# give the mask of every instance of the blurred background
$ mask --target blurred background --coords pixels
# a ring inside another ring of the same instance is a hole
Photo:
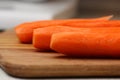
[[[78,16],[81,17],[94,17],[101,16],[104,15],[102,16],[107,15],[112,15],[110,14],[114,15],[114,18],[112,19],[120,19],[120,4],[119,6],[120,0],[80,0],[78,6],[79,6],[79,10],[77,11],[79,11]]]
[[[114,18],[112,19],[120,19],[120,4],[119,6],[120,0],[0,0],[0,29],[6,29],[14,27],[19,24],[25,22],[29,22],[39,20],[63,19],[72,18],[91,18],[104,16],[109,15],[114,15]]]

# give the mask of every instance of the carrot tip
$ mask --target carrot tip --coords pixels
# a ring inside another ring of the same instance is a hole
[[[109,16],[101,17],[101,18],[105,19],[104,18],[108,19],[108,20],[113,18],[115,16],[113,15],[107,15]]]

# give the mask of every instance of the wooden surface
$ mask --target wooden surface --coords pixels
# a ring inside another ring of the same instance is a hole
[[[37,50],[30,44],[20,44],[18,40],[13,31],[8,31],[4,33],[0,33],[0,59],[1,69],[2,67],[8,74],[19,77],[71,77],[96,76],[120,76],[120,60],[118,59],[79,59],[71,58],[67,57],[62,54],[53,52],[41,52]]]

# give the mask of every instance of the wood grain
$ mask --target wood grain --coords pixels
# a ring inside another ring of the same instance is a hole
[[[120,76],[120,60],[118,59],[80,59],[67,57],[62,54],[53,52],[44,52],[36,50],[31,44],[21,44],[13,31],[7,31],[7,32],[0,34],[0,62],[1,66],[8,74],[19,77],[75,77],[92,76]]]

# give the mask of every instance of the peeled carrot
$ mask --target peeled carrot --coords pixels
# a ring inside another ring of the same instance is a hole
[[[106,21],[100,22],[93,22],[87,23],[85,22],[79,23],[80,22],[76,23],[65,23],[62,25],[66,26],[70,26],[79,27],[77,28],[82,27],[120,27],[120,20],[110,20],[112,21],[108,21],[104,22]]]
[[[24,23],[15,27],[17,28],[15,29],[23,27],[28,27],[28,26],[33,28],[34,27],[35,28],[40,27],[38,28],[43,27],[50,26],[54,26],[60,24],[58,25],[65,23],[72,23],[85,22],[92,22],[96,21],[94,22],[103,21],[108,21],[114,16],[112,15],[108,16],[106,16],[98,18],[82,19],[73,19],[59,20],[48,20],[38,21],[32,22]]]
[[[95,19],[104,20],[111,20],[109,19],[113,18],[114,15],[108,15],[110,16],[105,16],[98,18]]]
[[[79,29],[78,28],[74,28],[65,26],[55,26],[51,27],[47,27],[35,29],[33,35],[33,43],[34,47],[35,47],[42,50],[51,50],[50,47],[50,43],[51,37],[54,33],[65,32],[75,31],[79,31]]]
[[[26,23],[19,25],[15,28],[16,33],[19,39],[22,43],[32,43],[33,31],[35,29],[43,27],[53,26],[57,26],[61,25],[65,26],[66,25],[71,24],[72,27],[75,23],[76,24],[77,24],[81,25],[78,27],[82,27],[81,26],[84,27],[85,26],[84,24],[96,23],[96,22],[100,23],[106,21],[107,21],[113,16],[107,16],[105,17],[98,18],[92,19],[75,19],[61,20],[48,20],[42,21],[32,22]],[[86,25],[86,26],[90,26],[88,25]],[[73,22],[74,24],[72,24]]]
[[[80,57],[96,57],[94,58],[99,57],[111,57],[113,58],[120,57],[120,29],[119,27],[117,31],[117,28],[116,29],[117,32],[116,33],[114,28],[113,31],[107,30],[106,28],[103,32],[99,32],[99,30],[91,31],[87,32],[89,33],[84,32],[86,33],[76,32],[65,32],[61,33],[53,34],[51,41],[51,48],[56,51],[64,54],[69,56]]]
[[[83,33],[84,32],[85,33],[93,31],[91,32],[96,33],[96,30],[101,33],[105,32],[112,33],[110,32],[114,33],[115,31],[115,33],[120,31],[120,28],[116,27],[104,28],[103,27],[99,28],[76,28],[64,26],[54,26],[52,27],[47,27],[35,29],[33,35],[33,43],[34,47],[42,50],[51,50],[50,45],[51,38],[53,34],[57,33],[66,32],[79,32]]]

